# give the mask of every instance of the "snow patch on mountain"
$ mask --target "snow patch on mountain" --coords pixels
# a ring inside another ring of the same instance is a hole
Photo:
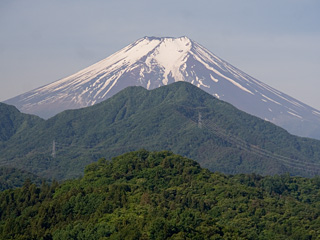
[[[297,114],[293,113],[294,112],[287,111],[288,113],[292,115],[301,119],[303,118]]]

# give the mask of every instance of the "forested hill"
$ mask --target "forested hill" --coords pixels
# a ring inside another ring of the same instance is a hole
[[[134,151],[142,148],[153,151],[168,150],[193,159],[212,171],[217,171],[230,174],[243,173],[255,173],[264,175],[283,174],[288,172],[292,175],[310,177],[320,175],[320,141],[293,136],[283,129],[278,127],[271,123],[245,113],[186,82],[178,82],[149,91],[141,87],[129,87],[103,102],[87,108],[65,111],[45,121],[41,120],[31,127],[26,128],[22,131],[13,130],[14,134],[7,140],[0,143],[0,166],[9,166],[29,171],[41,177],[46,177],[59,180],[74,178],[81,175],[86,165],[95,161],[101,157],[111,158],[129,151]]]
[[[103,159],[86,167],[85,174],[81,179],[67,181],[59,185],[56,181],[50,186],[44,184],[39,188],[27,181],[22,188],[3,191],[0,195],[0,239],[166,239],[318,239],[320,235],[320,178],[306,179],[287,175],[270,177],[262,177],[254,174],[229,176],[218,173],[213,173],[200,167],[198,163],[167,151],[151,152],[140,150],[114,158],[111,162]]]
[[[5,104],[0,102],[0,142],[9,140],[14,135],[22,132],[38,124],[42,121],[45,121],[40,118],[36,116],[27,114],[20,113],[18,109],[16,107]]]
[[[29,180],[36,184],[40,186],[43,181],[45,181],[45,179],[41,179],[41,178],[31,173],[21,170],[13,168],[4,167],[0,167],[0,191],[1,191],[12,188],[18,187],[22,187],[25,181]]]

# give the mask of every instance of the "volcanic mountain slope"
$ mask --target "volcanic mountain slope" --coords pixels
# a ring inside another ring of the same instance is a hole
[[[0,166],[8,166],[26,170],[42,177],[48,177],[58,179],[66,179],[79,176],[86,165],[102,157],[110,158],[126,152],[143,148],[149,150],[169,150],[198,161],[202,166],[214,171],[218,171],[231,174],[240,173],[255,173],[264,175],[288,173],[295,175],[311,177],[320,174],[320,141],[293,136],[283,129],[271,123],[245,113],[186,82],[178,82],[149,91],[141,87],[129,87],[103,102],[87,108],[65,111],[45,121],[40,122],[25,132],[17,133],[8,140],[0,144]]]
[[[45,118],[49,118],[66,109],[75,109],[93,105],[106,99],[128,86],[142,86],[147,89],[152,89],[178,81],[186,81],[191,83],[222,100],[226,101],[246,112],[272,122],[283,127],[294,134],[316,138],[320,139],[320,112],[293,98],[255,79],[216,56],[200,45],[186,37],[170,38],[144,37],[103,60],[70,76],[8,100],[5,102],[16,106],[21,112],[35,114]]]

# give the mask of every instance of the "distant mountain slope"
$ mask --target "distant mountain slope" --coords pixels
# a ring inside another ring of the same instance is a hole
[[[320,139],[320,112],[293,98],[253,78],[210,52],[199,44],[186,37],[170,38],[145,37],[136,41],[107,58],[72,75],[6,101],[6,103],[14,105],[23,112],[35,114],[45,118],[51,117],[60,112],[67,109],[75,109],[93,105],[107,99],[128,86],[142,86],[147,89],[152,89],[178,81],[184,81],[189,82],[222,100],[226,101],[246,112],[272,122],[286,129],[290,132],[297,135],[311,137]]]
[[[245,113],[188,83],[180,82],[149,91],[141,87],[129,87],[103,102],[87,108],[66,111],[40,123],[26,133],[16,135],[5,142],[6,146],[0,150],[0,165],[8,165],[27,170],[43,177],[49,177],[59,179],[65,179],[78,176],[87,164],[101,157],[111,158],[125,152],[144,148],[148,150],[169,150],[196,160],[204,167],[208,168],[212,171],[220,171],[226,173],[241,173],[278,174],[288,172],[294,175],[309,176],[320,175],[320,141],[297,137],[271,123]]]
[[[39,117],[21,113],[14,106],[10,106],[6,104],[0,103],[0,142],[5,141],[9,139],[16,134],[27,129],[32,127],[42,121]]]

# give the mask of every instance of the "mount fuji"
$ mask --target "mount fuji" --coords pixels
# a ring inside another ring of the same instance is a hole
[[[281,126],[293,134],[320,139],[320,111],[309,106],[257,80],[218,57],[196,42],[186,37],[173,38],[169,37],[144,37],[131,44],[110,56],[72,75],[5,101],[5,103],[13,105],[23,112],[37,115],[44,118],[49,118],[66,109],[75,109],[90,106],[100,102],[112,96],[121,90],[129,86],[142,86],[147,89],[152,89],[178,81],[187,81],[220,99],[229,103],[246,112]]]

